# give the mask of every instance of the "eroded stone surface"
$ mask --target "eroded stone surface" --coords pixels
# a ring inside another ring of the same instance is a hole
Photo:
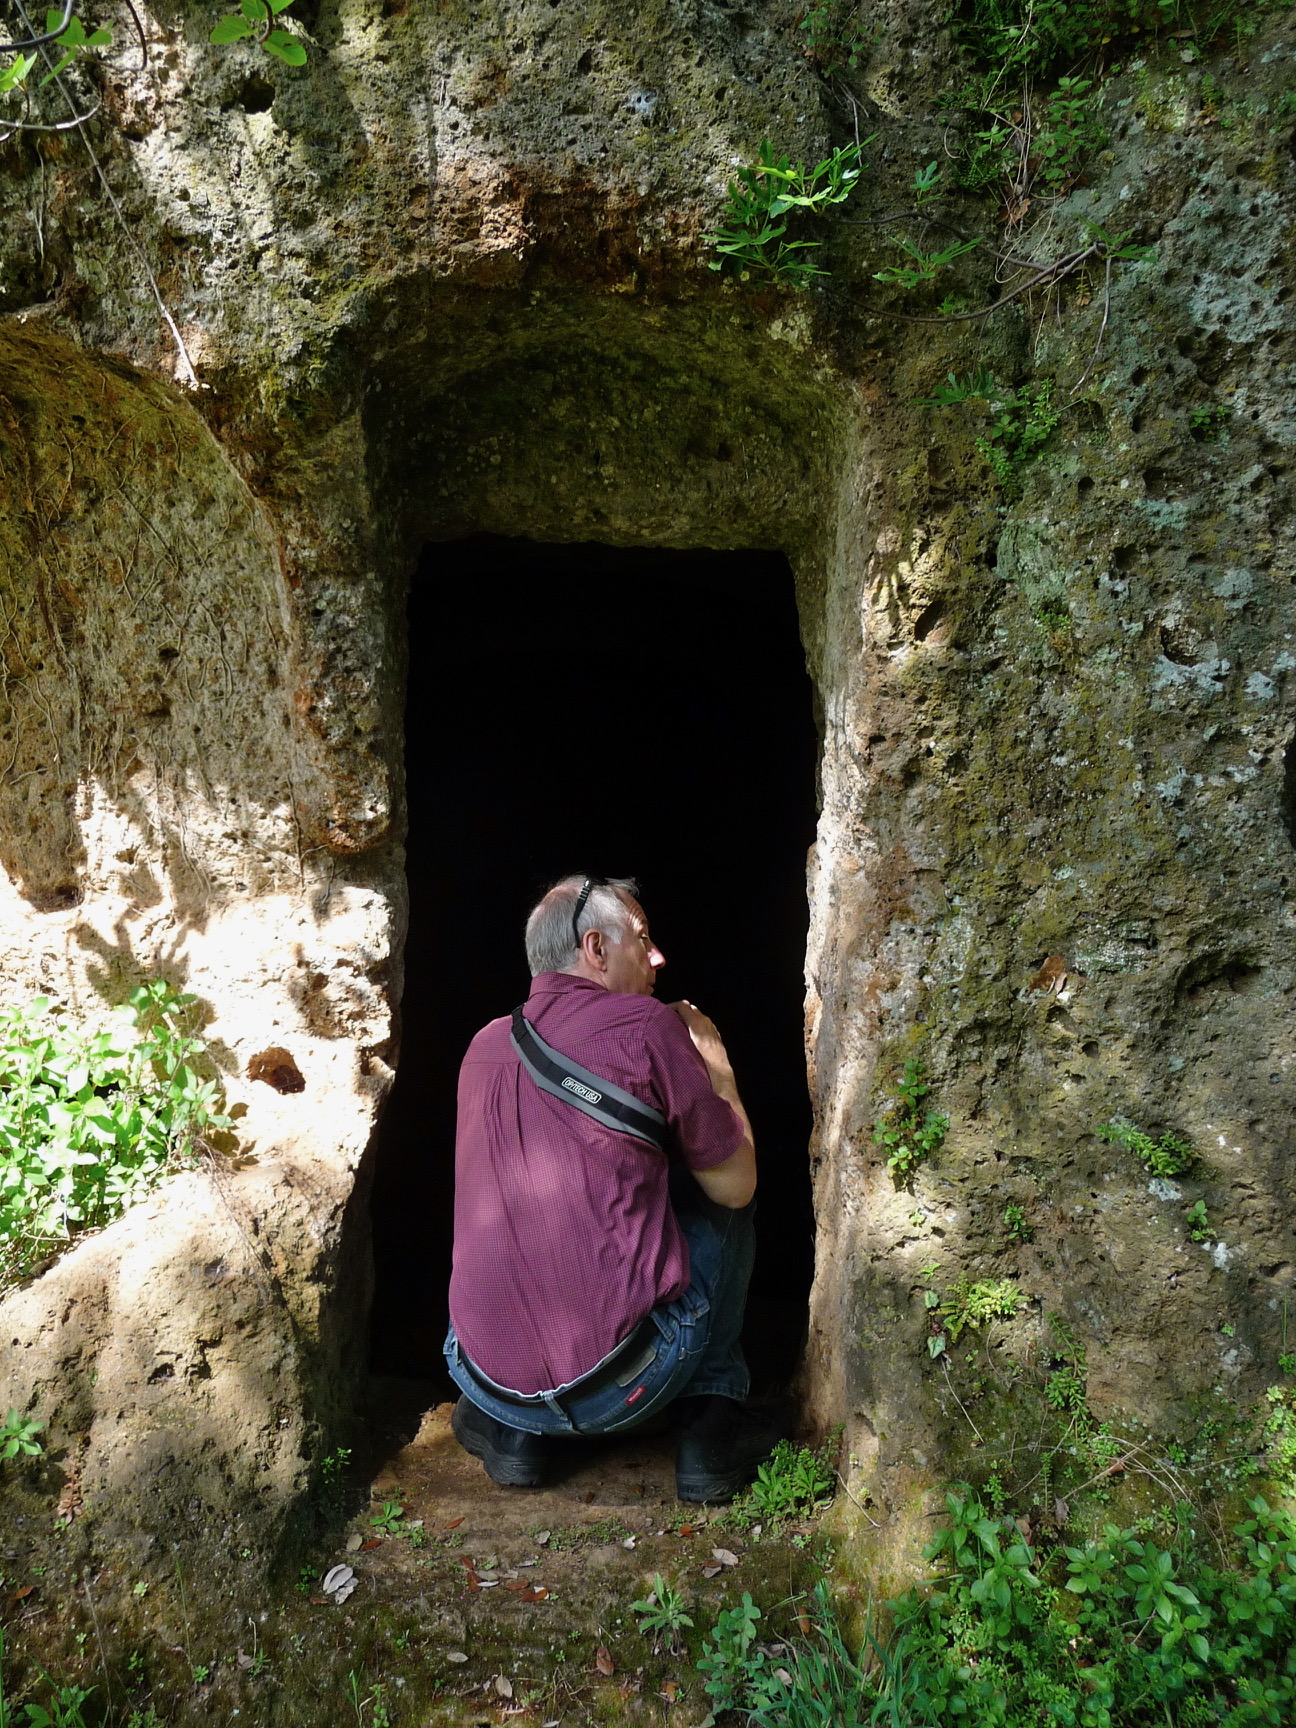
[[[22,736],[3,786],[7,979],[86,1005],[158,965],[199,993],[260,1163],[238,1180],[275,1261],[283,1309],[210,1293],[150,1271],[173,1373],[116,1337],[121,1275],[146,1221],[133,1214],[9,1302],[40,1362],[6,1369],[12,1402],[53,1411],[56,1435],[90,1420],[93,1480],[123,1493],[132,1435],[213,1400],[199,1448],[238,1501],[257,1456],[281,1506],[301,1483],[317,1424],[346,1403],[344,1295],[363,1286],[362,1239],[342,1227],[391,1054],[400,930],[401,594],[419,542],[480,530],[619,543],[783,546],[792,558],[824,726],[823,817],[813,867],[809,1021],[821,1242],[805,1388],[816,1421],[845,1420],[855,1494],[872,1494],[880,1551],[901,1555],[926,1489],[973,1459],[953,1382],[927,1357],[924,1286],[1013,1276],[1033,1301],[985,1345],[988,1361],[1039,1362],[1045,1313],[1062,1312],[1087,1344],[1094,1404],[1169,1429],[1213,1386],[1244,1406],[1269,1380],[1290,1279],[1290,793],[1289,322],[1282,308],[1291,136],[1268,114],[1223,130],[1203,115],[1196,71],[1114,86],[1111,147],[1055,214],[1059,232],[1085,218],[1157,245],[1156,262],[1117,270],[1102,348],[1103,283],[1073,284],[1038,328],[1007,312],[978,340],[872,317],[885,241],[875,229],[842,230],[822,297],[721,285],[701,245],[729,170],[767,134],[798,155],[851,136],[853,120],[796,49],[792,14],[777,6],[611,12],[504,4],[470,11],[321,6],[304,74],[207,48],[205,18],[150,13],[151,73],[114,75],[107,169],[171,300],[205,389],[186,398],[132,258],[68,140],[47,145],[46,167],[13,145],[1,196],[25,212],[42,186],[48,233],[15,223],[3,252],[5,472],[26,477],[4,532],[16,606],[7,699]],[[940,145],[932,7],[900,6],[858,86],[879,139],[857,214],[878,213]],[[1005,377],[1054,376],[1064,418],[1008,504],[975,451],[976,412],[915,406],[947,372],[987,362]],[[905,1056],[923,1060],[950,1135],[908,1193],[887,1177],[870,1132]],[[237,1263],[241,1238],[199,1174],[152,1202],[150,1228],[192,1265]],[[1192,1139],[1200,1167],[1170,1196],[1093,1130],[1115,1113]],[[72,1299],[89,1349],[119,1349],[119,1391],[87,1396],[56,1342]],[[1222,75],[1277,98],[1288,53],[1277,26]],[[300,1095],[233,1078],[266,1048],[286,1048],[306,1082]],[[978,1406],[990,1455],[1018,1418],[993,1391]],[[1195,439],[1191,413],[1215,403],[1232,411],[1217,442]],[[1189,1243],[1183,1211],[1201,1196],[1217,1236]],[[1006,1235],[1006,1204],[1027,1210],[1033,1243]],[[178,1400],[205,1361],[198,1403]]]

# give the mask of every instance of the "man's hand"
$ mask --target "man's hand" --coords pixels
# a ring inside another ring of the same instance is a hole
[[[737,1090],[731,1063],[720,1035],[713,1022],[690,1002],[679,1001],[669,1005],[682,1020],[706,1065],[713,1091],[736,1111],[744,1127],[744,1138],[738,1149],[725,1161],[707,1170],[692,1172],[704,1192],[713,1202],[731,1209],[740,1209],[752,1199],[756,1185],[755,1154],[750,1122]]]
[[[733,1070],[721,1037],[713,1021],[690,1002],[682,1000],[669,1005],[686,1026],[693,1042],[706,1063],[714,1084],[717,1074],[733,1083]]]

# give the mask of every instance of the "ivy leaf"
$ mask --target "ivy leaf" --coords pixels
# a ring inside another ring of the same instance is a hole
[[[228,15],[220,20],[210,34],[209,40],[215,44],[229,44],[250,36],[253,32],[253,25],[246,18],[235,15]]]
[[[283,30],[276,30],[271,32],[262,44],[266,51],[280,58],[290,65],[299,66],[307,63],[307,52],[303,45],[293,36]]]

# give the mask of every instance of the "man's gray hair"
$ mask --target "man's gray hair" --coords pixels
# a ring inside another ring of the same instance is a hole
[[[532,977],[547,972],[566,972],[573,969],[579,961],[579,943],[573,939],[572,915],[586,877],[572,874],[551,886],[529,915],[526,926],[526,954]],[[620,894],[637,897],[638,889],[634,879],[608,879],[606,884],[593,887],[581,912],[577,927],[580,936],[595,928],[618,946],[630,928],[630,915]]]

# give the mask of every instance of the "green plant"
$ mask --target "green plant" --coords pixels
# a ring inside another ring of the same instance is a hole
[[[230,1127],[230,1118],[221,1112],[218,1083],[198,1076],[203,1044],[192,1029],[194,998],[180,994],[160,979],[135,990],[110,1027],[96,1030],[75,1027],[56,1016],[45,997],[0,1016],[0,1289],[26,1275],[39,1260],[81,1232],[110,1222],[192,1152],[204,1135]]]
[[[370,1524],[374,1528],[388,1534],[397,1534],[401,1533],[404,1507],[395,1501],[385,1501],[377,1514],[371,1517]]]
[[[914,242],[903,236],[897,236],[893,242],[910,258],[907,264],[888,266],[873,273],[874,279],[884,283],[909,289],[933,280],[937,274],[956,260],[979,247],[980,240],[958,240],[935,252],[927,253]]]
[[[997,1319],[1014,1318],[1026,1297],[1011,1279],[970,1281],[964,1271],[951,1289],[946,1292],[940,1304],[939,1313],[951,1343],[956,1343],[965,1330],[974,1329]]]
[[[1168,1130],[1155,1140],[1124,1117],[1114,1117],[1108,1123],[1100,1124],[1095,1131],[1099,1137],[1133,1152],[1154,1176],[1165,1178],[1183,1174],[1195,1164],[1195,1155],[1189,1143],[1180,1136]]]
[[[757,163],[739,169],[735,180],[730,181],[722,225],[708,240],[720,255],[710,266],[717,271],[729,263],[743,279],[752,274],[802,289],[823,272],[809,257],[820,242],[786,239],[790,217],[796,214],[818,215],[846,201],[862,174],[862,149],[873,139],[840,148],[811,168],[790,162],[787,156],[777,156],[769,139],[761,140]]]
[[[889,1112],[874,1125],[873,1142],[888,1150],[887,1167],[899,1185],[909,1180],[921,1162],[939,1150],[947,1134],[950,1118],[933,1112],[922,1113],[921,1101],[929,1092],[922,1063],[912,1059],[905,1062],[901,1077],[896,1084],[896,1101]]]
[[[1211,1233],[1205,1200],[1198,1199],[1187,1209],[1185,1220],[1189,1228],[1190,1239],[1195,1242],[1203,1242],[1211,1239]]]
[[[1225,432],[1232,415],[1232,408],[1222,404],[1210,404],[1193,409],[1189,417],[1190,435],[1199,442],[1215,442]]]
[[[308,53],[301,41],[286,30],[273,28],[273,22],[293,0],[239,0],[239,12],[222,17],[210,34],[210,41],[221,46],[246,39],[252,39],[266,52],[293,66],[305,65]]]
[[[1288,1654],[1296,1624],[1296,1528],[1288,1515],[1255,1498],[1228,1551],[1213,1544],[1210,1558],[1197,1549],[1190,1516],[1172,1507],[1125,1530],[1109,1523],[1094,1540],[1044,1553],[1033,1548],[1016,1520],[989,1513],[972,1490],[963,1487],[947,1495],[950,1523],[924,1551],[947,1569],[934,1589],[914,1589],[894,1605],[895,1633],[877,1676],[879,1704],[894,1711],[872,1719],[925,1724],[952,1721],[1016,1728],[1051,1722],[1082,1728],[1186,1728],[1190,1723],[1280,1725],[1289,1722],[1296,1695],[1296,1672]],[[903,1714],[896,1714],[898,1675],[904,1678]],[[1150,1539],[1161,1528],[1169,1538]]]
[[[973,400],[985,401],[990,413],[990,425],[975,444],[1006,490],[1015,490],[1018,482],[1017,469],[1043,446],[1054,430],[1061,416],[1053,401],[1053,380],[1045,379],[1013,389],[999,385],[990,372],[983,368],[961,377],[953,373],[927,397],[916,398],[918,406],[949,407]]]
[[[720,1613],[709,1640],[704,1641],[702,1655],[696,1666],[704,1678],[704,1687],[713,1704],[713,1713],[745,1707],[753,1688],[758,1687],[767,1670],[768,1659],[756,1644],[756,1628],[763,1614],[745,1591],[739,1604]]]
[[[859,16],[858,4],[842,5],[839,0],[812,0],[799,25],[806,53],[825,73],[840,69],[854,70],[880,34],[880,28],[864,29]]]
[[[684,1628],[693,1626],[694,1622],[687,1612],[686,1599],[680,1591],[666,1584],[660,1572],[654,1575],[653,1587],[648,1596],[630,1604],[631,1610],[640,1615],[639,1630],[643,1636],[652,1635],[655,1650],[659,1652],[664,1645],[673,1656],[682,1654],[681,1634]]]
[[[1083,157],[1106,142],[1106,133],[1097,115],[1093,82],[1090,78],[1062,76],[1058,81],[1057,88],[1041,106],[1039,123],[1031,145],[1032,162],[1036,175],[1051,190],[1058,190],[1073,179]]]
[[[729,1522],[746,1525],[759,1521],[775,1526],[791,1518],[807,1516],[823,1503],[833,1497],[836,1487],[836,1472],[833,1458],[838,1440],[834,1436],[820,1451],[800,1447],[786,1440],[780,1442],[759,1469],[754,1484],[735,1499],[728,1515]]]
[[[0,1424],[0,1461],[9,1461],[20,1455],[37,1456],[44,1450],[34,1436],[45,1427],[43,1423],[25,1419],[16,1409],[10,1408]]]
[[[81,20],[74,12],[64,24],[63,7],[47,9],[43,28],[46,33],[58,32],[47,51],[48,69],[36,88],[42,88],[63,73],[85,51],[112,45],[112,31],[108,28],[95,28],[88,35]],[[26,53],[18,52],[0,74],[0,96],[26,96],[26,82],[41,57],[38,52]],[[6,127],[16,123],[5,116],[2,121]]]
[[[1014,1204],[1009,1204],[1004,1208],[1003,1223],[1010,1236],[1021,1242],[1030,1242],[1033,1238],[1034,1232],[1024,1208]]]
[[[40,1677],[53,1689],[44,1704],[31,1703],[25,1704],[26,1718],[25,1728],[87,1728],[82,1707],[95,1689],[66,1684],[58,1685],[43,1670]]]

